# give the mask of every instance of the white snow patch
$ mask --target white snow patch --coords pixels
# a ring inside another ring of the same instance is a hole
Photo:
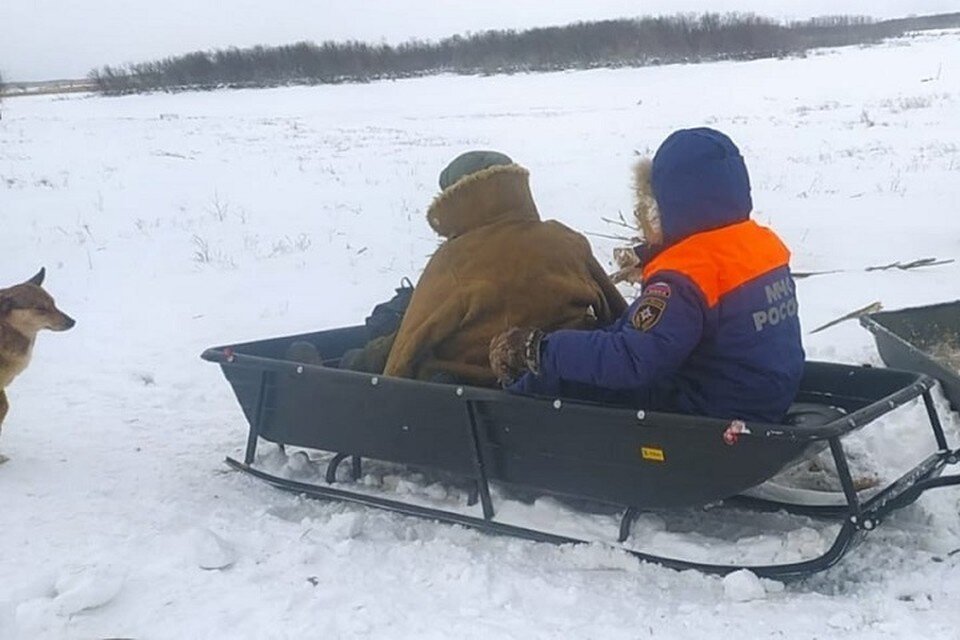
[[[724,594],[726,598],[735,602],[745,602],[764,599],[766,596],[766,591],[760,579],[753,573],[747,570],[739,570],[729,574],[723,578],[723,582]]]
[[[192,553],[193,560],[198,567],[207,570],[215,570],[226,569],[232,566],[237,560],[237,553],[233,545],[209,529],[194,529],[189,534],[189,543]]]
[[[61,615],[70,615],[107,605],[119,595],[125,582],[125,572],[116,568],[95,566],[72,569],[64,572],[55,582],[56,596],[52,600]]]

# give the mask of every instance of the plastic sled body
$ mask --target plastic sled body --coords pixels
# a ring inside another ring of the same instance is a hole
[[[208,349],[201,357],[221,366],[250,424],[244,460],[226,459],[232,466],[280,488],[318,498],[348,501],[539,541],[569,543],[586,541],[551,531],[512,524],[498,519],[490,484],[616,506],[621,510],[620,526],[604,542],[618,544],[627,538],[636,515],[644,511],[685,509],[729,501],[751,509],[781,509],[835,520],[840,526],[835,542],[822,556],[799,562],[746,567],[761,576],[789,578],[824,569],[838,561],[863,532],[873,529],[889,512],[912,502],[927,488],[960,483],[960,476],[942,476],[943,467],[957,462],[960,451],[948,447],[929,392],[936,382],[925,374],[809,361],[789,424],[762,424],[646,411],[566,400],[522,397],[491,389],[420,382],[337,369],[338,360],[346,350],[366,343],[366,328],[358,326]],[[897,481],[862,500],[854,486],[840,438],[920,396],[926,405],[930,428],[931,454]],[[413,503],[391,495],[377,495],[337,480],[337,466],[349,458],[354,479],[360,479],[363,459],[403,464],[460,478],[471,488],[470,509],[448,510]],[[830,448],[843,490],[838,504],[814,505],[782,499],[741,497],[814,448]],[[333,453],[324,483],[302,483],[254,467],[259,440]],[[694,562],[624,549],[640,558],[673,567],[724,573],[745,567],[741,565]],[[303,364],[283,359],[295,339],[314,343],[324,364]]]

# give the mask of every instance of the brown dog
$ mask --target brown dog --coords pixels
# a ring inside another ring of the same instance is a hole
[[[23,371],[29,363],[37,333],[43,329],[58,331],[70,329],[75,324],[74,320],[56,308],[53,298],[40,286],[45,278],[45,269],[41,269],[34,277],[24,283],[0,290],[0,429],[8,409],[8,402],[4,390],[17,375]],[[7,459],[0,454],[0,464]]]

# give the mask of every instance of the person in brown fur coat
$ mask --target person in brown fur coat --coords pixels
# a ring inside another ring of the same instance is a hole
[[[445,241],[430,259],[416,287],[389,354],[384,371],[386,375],[436,381],[491,386],[498,382],[488,363],[490,339],[513,326],[535,326],[547,329],[594,329],[610,324],[628,308],[625,302],[595,258],[585,237],[556,221],[542,221],[530,191],[528,170],[514,163],[507,155],[488,151],[470,151],[458,157],[440,174],[440,192],[427,211],[428,223]]]

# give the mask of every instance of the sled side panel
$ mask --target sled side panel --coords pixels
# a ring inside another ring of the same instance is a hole
[[[473,460],[466,403],[457,396],[452,386],[423,384],[316,366],[304,366],[271,373],[275,381],[268,388],[260,436],[275,442],[414,465],[421,465],[467,476],[473,474]]]
[[[555,493],[642,508],[700,506],[729,497],[765,481],[805,450],[809,443],[783,440],[743,439],[727,445],[723,436],[730,422],[646,413],[639,419],[636,411],[612,410],[599,407],[561,403],[559,410],[545,402],[501,403],[482,404],[479,413],[487,443],[491,478]]]
[[[228,365],[221,365],[221,370],[231,386],[247,421],[251,425],[255,425],[256,419],[258,402],[262,381],[263,372],[257,369],[233,367]]]

